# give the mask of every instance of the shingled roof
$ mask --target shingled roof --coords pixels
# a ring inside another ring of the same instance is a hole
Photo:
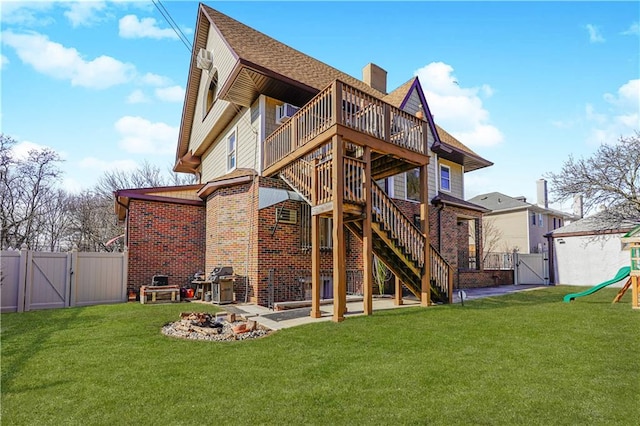
[[[442,157],[464,164],[466,172],[493,165],[493,163],[485,159],[465,145],[435,123],[433,123],[437,133],[436,140],[432,149],[442,155]],[[413,77],[406,82],[384,97],[383,100],[391,105],[402,109],[409,96],[412,89],[416,86],[419,90],[419,94],[421,98],[422,102],[426,103],[418,77]],[[429,115],[431,111],[427,111]]]
[[[362,91],[378,98],[382,98],[385,94],[371,87],[365,83],[320,61],[274,39],[259,31],[229,17],[208,6],[202,4],[202,8],[208,17],[212,25],[219,31],[238,58],[246,62],[271,71],[320,91],[330,84],[333,80],[338,79]]]
[[[297,50],[206,5],[201,3],[199,10],[194,43],[194,52],[206,46],[209,29],[207,23],[211,25],[211,30],[219,32],[240,65],[310,93],[310,97],[338,79],[372,96],[398,107],[404,102],[417,77],[412,78],[389,94],[382,93],[362,81]],[[177,161],[187,153],[191,129],[193,121],[201,70],[195,66],[195,58],[192,57],[176,157]],[[440,138],[449,147],[462,153],[467,171],[493,164],[484,159],[436,125],[436,142],[440,144]],[[219,96],[223,99],[231,100],[228,92],[231,78],[226,85],[220,88]],[[472,159],[469,167],[468,158]]]

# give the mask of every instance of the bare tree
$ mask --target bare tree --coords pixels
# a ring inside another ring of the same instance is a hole
[[[59,164],[62,160],[58,154],[49,148],[31,149],[27,154],[26,158],[17,158],[12,151],[17,141],[3,133],[0,137],[0,195],[2,196],[0,218],[2,225],[2,248],[11,246],[18,247],[25,243],[33,249],[38,249],[43,244],[42,235],[48,203],[62,174]]]
[[[72,217],[70,213],[70,203],[73,197],[62,189],[58,189],[51,192],[46,203],[43,207],[43,213],[42,220],[43,224],[39,239],[42,241],[42,246],[47,248],[50,251],[70,250],[73,244],[70,240]]]
[[[113,245],[107,245],[107,242],[120,235],[124,232],[122,224],[118,224],[116,216],[113,213],[114,204],[111,197],[106,197],[93,191],[85,191],[72,197],[69,203],[69,212],[72,217],[71,223],[69,227],[70,233],[70,241],[82,251],[116,251],[122,249],[121,245],[117,244]]]
[[[560,202],[571,198],[575,195],[582,195],[584,199],[584,205],[587,211],[597,207],[604,206],[609,207],[622,204],[627,205],[640,212],[640,132],[636,130],[634,136],[620,137],[617,144],[602,144],[591,158],[577,160],[570,156],[559,173],[548,173],[551,190]]]
[[[482,244],[483,248],[482,259],[483,266],[487,261],[489,254],[497,252],[503,237],[503,231],[495,224],[495,219],[491,217],[483,217],[482,222]]]
[[[139,168],[133,171],[126,171],[118,170],[106,172],[99,179],[94,191],[101,195],[111,197],[113,192],[121,189],[144,188],[183,185],[193,183],[195,176],[175,173],[176,172],[162,173],[160,168],[145,161]]]

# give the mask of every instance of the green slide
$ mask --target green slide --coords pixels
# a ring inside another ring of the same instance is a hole
[[[626,278],[630,275],[630,269],[629,265],[624,267],[620,268],[615,277],[610,280],[606,281],[584,291],[583,292],[568,294],[564,296],[564,302],[569,302],[573,300],[578,297],[586,296],[594,293],[603,288],[616,283]]]

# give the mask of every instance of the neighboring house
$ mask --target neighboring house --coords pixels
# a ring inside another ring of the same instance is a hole
[[[491,226],[497,232],[499,237],[494,240],[492,251],[503,252],[516,251],[523,254],[548,252],[548,243],[545,235],[552,231],[580,218],[579,214],[569,214],[548,207],[547,182],[541,178],[537,183],[537,204],[528,203],[525,197],[513,197],[497,192],[486,193],[474,197],[468,200],[489,210],[484,216],[484,220],[493,222]]]
[[[552,283],[581,286],[592,286],[613,278],[619,269],[630,264],[630,256],[629,249],[625,250],[620,238],[640,224],[640,212],[633,208],[624,208],[620,210],[616,208],[602,211],[552,231],[549,235],[551,246],[550,256],[552,276]],[[621,282],[615,286],[622,286],[625,282]]]
[[[334,321],[342,320],[347,292],[364,294],[365,313],[370,313],[372,287],[370,268],[373,253],[391,269],[401,283],[426,305],[433,301],[449,302],[459,266],[458,259],[469,258],[469,229],[473,229],[476,256],[480,256],[483,207],[464,201],[464,174],[493,164],[435,125],[418,78],[414,77],[393,91],[387,92],[386,71],[371,63],[364,68],[361,81],[277,41],[201,3],[198,14],[174,170],[197,175],[200,185],[193,193],[202,203],[205,244],[202,267],[209,271],[217,266],[230,266],[246,280],[235,288],[237,299],[270,306],[276,301],[312,298],[312,316],[319,315],[319,298],[334,298]],[[487,280],[482,270],[475,276],[465,276],[467,285]],[[131,209],[127,215],[129,234],[134,221]]]

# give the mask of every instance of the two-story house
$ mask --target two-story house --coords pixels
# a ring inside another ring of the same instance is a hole
[[[372,313],[372,259],[375,254],[396,276],[398,290],[402,284],[427,306],[435,301],[450,302],[460,250],[469,249],[469,225],[474,229],[480,253],[481,216],[484,208],[464,201],[464,174],[491,164],[435,124],[417,76],[394,90],[387,92],[385,70],[373,64],[365,66],[362,81],[296,50],[201,3],[198,14],[174,170],[197,175],[198,188],[175,188],[169,202],[202,211],[202,234],[186,238],[195,241],[203,237],[202,264],[192,266],[196,269],[230,266],[245,280],[235,286],[236,298],[268,306],[277,301],[309,298],[312,302],[311,316],[320,316],[320,298],[334,298],[334,321],[342,321],[348,291],[364,295],[364,313]],[[135,220],[133,206],[151,202],[163,202],[157,194],[170,194],[172,189],[134,190],[118,192],[118,215],[127,219],[128,234],[151,224]],[[198,214],[191,214],[192,226]],[[151,218],[138,212],[136,217]],[[169,270],[170,259],[163,260]],[[200,232],[190,227],[185,232]]]
[[[504,252],[515,251],[526,254],[531,253],[541,253],[549,251],[547,234],[552,231],[580,218],[580,214],[572,214],[549,208],[546,180],[540,179],[536,182],[537,196],[536,204],[528,203],[525,197],[513,197],[497,192],[493,192],[478,195],[468,200],[473,203],[482,206],[488,210],[483,220],[493,222],[492,228],[499,232],[499,236],[493,249]]]

